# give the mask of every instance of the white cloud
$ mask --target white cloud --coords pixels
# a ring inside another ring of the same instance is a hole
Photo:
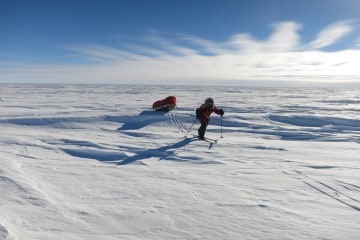
[[[360,49],[360,36],[355,42],[355,47],[359,49]]]
[[[299,43],[300,36],[298,35],[297,31],[301,29],[301,25],[294,22],[284,22],[280,23],[274,24],[275,32],[271,35],[270,39],[266,43],[270,51],[290,51],[294,50],[298,47]]]
[[[137,58],[137,55],[130,52],[121,50],[117,50],[117,49],[99,45],[75,45],[73,46],[67,46],[66,48],[81,57],[89,61],[100,62],[114,62],[119,61],[125,59],[131,60]]]
[[[314,49],[318,49],[326,47],[331,45],[343,38],[350,33],[353,29],[351,22],[347,21],[343,21],[341,22],[337,22],[330,25],[320,32],[315,40],[314,40],[309,44],[309,48]]]
[[[208,40],[204,39],[194,36],[182,34],[179,35],[180,39],[181,39],[199,49],[204,53],[212,54],[213,55],[225,53],[228,51],[226,49],[225,51],[223,44],[218,43]]]
[[[226,41],[222,42],[216,42],[188,35],[178,35],[176,39],[166,38],[159,34],[151,34],[148,40],[152,44],[133,44],[127,49],[120,49],[98,45],[84,45],[72,46],[67,48],[77,55],[87,60],[84,64],[52,65],[32,65],[7,67],[0,67],[0,76],[4,79],[27,79],[27,81],[43,82],[108,83],[158,83],[165,82],[188,83],[193,81],[254,80],[309,80],[314,81],[325,80],[351,80],[360,81],[360,69],[357,65],[360,61],[360,49],[346,49],[333,52],[320,51],[320,48],[333,44],[350,32],[353,28],[349,22],[340,22],[332,24],[318,34],[317,38],[305,48],[300,41],[300,36],[298,32],[302,26],[295,22],[281,22],[272,25],[274,31],[266,40],[258,40],[245,33],[235,34]]]

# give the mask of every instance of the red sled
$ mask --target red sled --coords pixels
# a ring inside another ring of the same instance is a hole
[[[165,99],[154,102],[152,107],[154,111],[170,111],[176,107],[176,97],[174,96],[170,96],[166,98]]]

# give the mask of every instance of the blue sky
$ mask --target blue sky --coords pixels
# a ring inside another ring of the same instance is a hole
[[[357,66],[360,61],[360,1],[354,0],[193,0],[65,0],[52,1],[44,0],[0,0],[0,82],[51,82],[94,83],[145,83],[180,82],[261,80],[298,81],[360,81],[360,72]]]

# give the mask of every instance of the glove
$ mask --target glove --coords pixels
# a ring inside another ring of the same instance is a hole
[[[224,114],[224,113],[223,109],[219,109],[219,114],[220,112],[221,118]]]

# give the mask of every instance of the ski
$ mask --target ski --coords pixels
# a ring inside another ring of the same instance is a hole
[[[199,136],[194,136],[194,139],[205,141],[212,143],[217,143],[218,141],[218,139],[214,139],[206,137],[203,138],[205,139],[200,139]]]
[[[213,139],[205,137],[204,140],[209,142],[216,143],[218,142],[218,139]]]

